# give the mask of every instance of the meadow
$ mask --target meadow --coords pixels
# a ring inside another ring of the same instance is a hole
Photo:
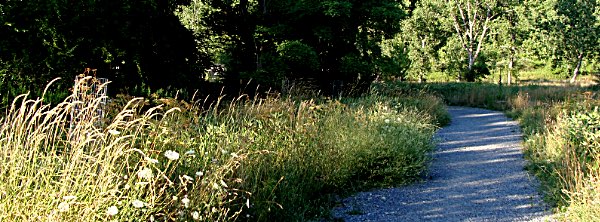
[[[242,95],[229,101],[222,97],[209,104],[206,99],[184,101],[173,98],[135,98],[124,95],[115,96],[105,108],[105,118],[100,118],[98,110],[105,98],[89,98],[85,103],[68,98],[56,105],[39,98],[30,98],[27,94],[17,97],[0,117],[0,221],[284,221],[304,221],[327,216],[331,206],[339,196],[361,189],[402,185],[421,179],[426,173],[429,154],[433,148],[432,136],[438,127],[450,122],[442,100],[438,97],[422,93],[390,94],[374,91],[362,97],[334,100],[326,98],[303,100],[276,96],[252,96]]]
[[[597,86],[585,87],[564,84],[507,86],[485,83],[433,83],[427,84],[405,83],[388,83],[378,85],[379,90],[384,92],[401,94],[409,92],[417,92],[439,96],[449,105],[478,107],[503,111],[520,122],[524,137],[524,153],[529,163],[527,168],[540,179],[542,192],[547,202],[555,208],[559,219],[569,221],[600,221],[600,147],[600,97]]]

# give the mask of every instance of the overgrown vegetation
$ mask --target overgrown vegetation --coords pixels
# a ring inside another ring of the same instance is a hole
[[[105,119],[99,119],[96,112],[102,98],[95,99],[76,111],[72,110],[78,103],[67,100],[58,104],[48,104],[40,99],[29,99],[25,94],[16,99],[1,119],[0,142],[0,221],[43,221],[148,220],[247,221],[299,221],[325,215],[329,211],[330,196],[369,187],[405,184],[418,179],[425,173],[436,125],[447,123],[448,117],[442,101],[436,97],[420,94],[374,94],[362,98],[338,100],[296,100],[274,97],[250,99],[244,95],[233,101],[218,100],[215,104],[202,104],[204,99],[190,103],[173,99],[148,99],[120,96],[114,99]],[[161,104],[154,107],[147,104]]]
[[[509,115],[519,120],[525,137],[525,151],[526,157],[530,162],[528,168],[542,181],[542,190],[547,201],[557,208],[562,219],[569,221],[598,221],[600,213],[600,152],[600,109],[600,99],[597,87],[580,87],[568,85],[562,86],[502,86],[481,83],[477,84],[453,83],[443,84],[399,84],[379,85],[385,90],[396,92],[419,91],[433,93],[442,97],[449,105],[473,106],[506,111]]]

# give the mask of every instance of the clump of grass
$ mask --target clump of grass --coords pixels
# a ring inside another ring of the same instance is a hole
[[[96,98],[85,104],[68,99],[56,105],[45,104],[42,99],[29,99],[24,95],[16,99],[0,121],[0,205],[0,221],[22,221],[41,220],[52,221],[143,220],[234,221],[304,220],[327,214],[331,194],[370,187],[402,184],[419,179],[426,169],[428,153],[433,147],[431,139],[437,125],[445,121],[443,104],[435,97],[405,95],[401,98],[374,95],[342,102],[335,100],[316,102],[312,100],[298,101],[273,97],[253,99],[243,96],[231,101],[219,100],[206,108],[201,108],[202,101],[191,103],[169,99],[155,99],[159,106],[148,107],[148,100],[141,98],[118,97],[108,111],[108,119],[100,120],[97,113],[102,98]]]
[[[228,187],[225,183],[234,180],[226,175],[236,168],[244,157],[243,153],[236,156],[200,155],[185,141],[174,141],[171,136],[179,131],[170,123],[178,108],[162,111],[162,106],[152,107],[141,113],[143,98],[131,99],[104,127],[96,114],[101,98],[97,98],[82,106],[78,112],[72,110],[79,102],[68,99],[54,106],[43,103],[42,99],[28,99],[26,94],[16,99],[2,119],[0,130],[0,188],[0,220],[13,221],[84,221],[113,220],[124,221],[135,219],[172,220],[186,218],[201,220],[227,220],[236,218],[237,214],[227,204],[244,194]],[[220,164],[206,164],[217,160]]]

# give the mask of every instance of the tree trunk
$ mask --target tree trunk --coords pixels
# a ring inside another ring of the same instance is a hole
[[[468,55],[468,60],[469,58],[467,71],[465,75],[465,80],[468,82],[474,82],[475,80],[475,74],[473,68],[475,61],[475,60],[474,56],[472,52],[469,52]]]
[[[573,75],[570,81],[570,83],[575,83],[576,79],[578,75],[582,64],[583,54],[584,53],[580,53],[578,56],[577,64],[573,72]]]
[[[514,62],[514,58],[511,54],[508,66],[507,79],[507,85],[511,85],[512,79],[513,66]]]

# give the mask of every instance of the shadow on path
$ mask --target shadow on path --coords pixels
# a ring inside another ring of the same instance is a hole
[[[524,171],[525,162],[522,155],[521,134],[517,123],[508,119],[502,113],[482,109],[459,107],[448,107],[449,112],[452,116],[452,124],[438,131],[435,138],[439,141],[430,170],[431,180],[405,187],[386,189],[360,193],[343,201],[342,206],[333,210],[334,217],[350,221],[544,221],[550,214],[536,191],[537,182]]]

